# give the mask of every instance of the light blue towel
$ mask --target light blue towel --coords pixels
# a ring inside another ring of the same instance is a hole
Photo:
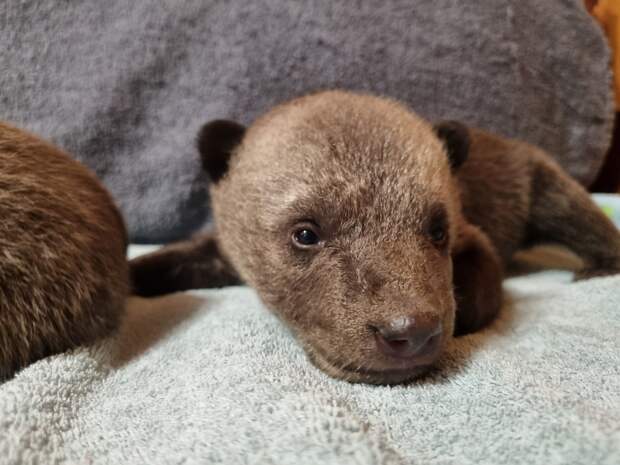
[[[620,458],[620,276],[572,283],[569,271],[547,271],[509,279],[505,283],[505,302],[499,319],[485,331],[455,340],[434,375],[406,386],[387,387],[350,384],[333,379],[316,369],[284,326],[258,300],[253,290],[243,287],[178,294],[150,300],[130,298],[127,315],[118,335],[91,347],[45,359],[26,368],[12,380],[0,385],[0,465],[45,464],[66,465],[80,464],[183,465],[201,464],[334,465],[477,465],[481,464],[618,465]],[[570,259],[546,248],[521,259],[532,269],[539,262],[571,265]]]

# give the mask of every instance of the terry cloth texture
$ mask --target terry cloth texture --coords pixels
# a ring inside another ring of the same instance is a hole
[[[530,141],[550,151],[570,173],[586,184],[594,180],[609,142],[613,108],[608,48],[603,33],[578,0],[489,0],[470,2],[447,0],[388,0],[380,2],[334,1],[294,2],[287,0],[226,1],[200,0],[83,1],[23,0],[1,2],[0,20],[0,117],[49,138],[94,169],[112,192],[124,212],[133,241],[156,243],[186,236],[209,220],[207,184],[194,149],[194,138],[202,123],[213,118],[234,118],[246,124],[278,102],[319,89],[342,88],[374,92],[403,100],[429,119],[450,118]]]
[[[455,340],[433,375],[406,386],[355,385],[332,379],[312,366],[285,327],[261,305],[252,290],[242,287],[178,294],[155,299],[132,298],[120,333],[94,346],[39,361],[0,386],[0,465],[46,464],[263,464],[286,465],[481,464],[618,465],[620,454],[620,276],[572,283],[570,271],[547,271],[509,279],[505,283],[505,303],[499,320],[483,332]],[[561,264],[564,257],[540,251],[525,262],[529,271],[537,262]]]

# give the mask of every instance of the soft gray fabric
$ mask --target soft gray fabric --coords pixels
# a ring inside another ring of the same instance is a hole
[[[134,298],[129,301],[128,314],[119,335],[92,347],[46,359],[32,365],[0,387],[0,465],[49,464],[272,464],[276,465],[421,464],[579,464],[618,465],[620,457],[620,276],[573,283],[569,272],[553,271],[509,279],[505,282],[506,300],[500,319],[486,331],[456,340],[433,376],[406,386],[386,387],[350,384],[330,378],[311,365],[284,326],[259,303],[254,293],[246,288],[194,292],[149,300]],[[567,261],[564,256],[539,252],[529,259],[529,264]]]
[[[349,0],[320,0],[308,3],[285,0],[227,1],[199,0],[108,0],[104,1],[10,0],[0,5],[0,118],[10,120],[57,142],[96,170],[114,194],[124,211],[133,240],[159,242],[186,235],[207,219],[207,188],[192,144],[200,124],[212,118],[231,117],[246,123],[277,102],[317,89],[339,87],[370,91],[404,100],[428,118],[454,118],[541,145],[557,157],[570,172],[586,184],[594,179],[609,141],[612,109],[608,48],[599,29],[585,11],[581,0],[493,0],[475,1],[435,0],[364,2]]]

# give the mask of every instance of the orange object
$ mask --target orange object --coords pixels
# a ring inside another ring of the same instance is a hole
[[[602,26],[608,38],[613,54],[613,64],[614,82],[616,109],[620,111],[620,0],[599,0],[596,4],[592,6],[592,13]]]

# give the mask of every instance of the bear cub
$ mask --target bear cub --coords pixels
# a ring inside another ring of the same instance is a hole
[[[215,226],[214,231],[135,259],[130,265],[135,293],[147,296],[187,289],[246,283],[255,289],[263,301],[290,327],[315,364],[333,376],[354,382],[397,383],[417,377],[435,362],[451,337],[478,330],[493,320],[501,306],[503,269],[518,249],[545,242],[556,242],[573,250],[586,264],[577,279],[620,272],[620,233],[591,200],[587,192],[540,149],[520,141],[506,139],[449,120],[433,126],[394,100],[340,91],[330,91],[299,98],[272,109],[247,128],[231,121],[217,120],[203,126],[197,144],[209,179]]]

